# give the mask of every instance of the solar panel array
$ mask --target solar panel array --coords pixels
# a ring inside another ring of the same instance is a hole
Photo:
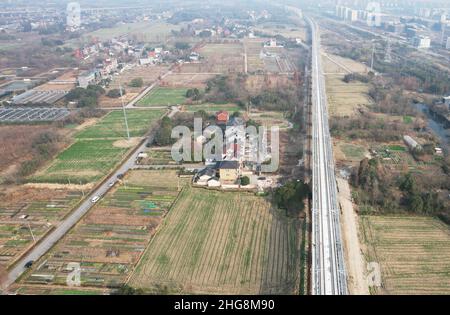
[[[59,120],[69,115],[70,111],[65,108],[51,108],[37,107],[33,108],[25,107],[0,107],[0,122],[29,122],[50,121],[54,121]]]
[[[45,103],[52,104],[64,97],[67,93],[67,91],[47,91],[31,90],[23,93],[13,98],[13,103],[18,105],[30,103]]]

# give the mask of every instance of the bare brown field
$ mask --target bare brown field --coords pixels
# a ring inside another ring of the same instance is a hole
[[[264,39],[245,39],[244,42],[245,47],[245,51],[247,55],[247,60],[248,72],[252,73],[260,71],[264,71],[265,67],[264,66],[264,61],[260,58],[260,54],[263,48]]]
[[[201,73],[172,73],[163,79],[160,85],[166,87],[178,87],[199,88],[203,88],[206,86],[206,82],[217,74]]]
[[[262,25],[257,27],[253,30],[267,34],[273,36],[280,35],[287,38],[293,39],[298,38],[302,39],[302,41],[306,41],[307,37],[307,30],[306,28],[302,26],[286,25],[282,27],[278,27],[274,25]]]
[[[342,74],[351,73],[368,73],[368,68],[366,65],[348,58],[346,58],[339,56],[326,53],[322,55],[322,60],[324,68],[324,73],[344,73]]]
[[[229,193],[186,187],[183,191],[154,237],[129,281],[130,286],[142,288],[149,292],[228,294],[256,294],[260,293],[273,294],[291,294],[296,292],[300,273],[299,247],[300,243],[299,237],[301,228],[299,222],[279,217],[271,209],[270,203],[263,198],[245,193]]]
[[[368,84],[353,81],[349,83],[342,82],[343,76],[338,74],[336,75],[326,75],[326,86],[329,105],[329,112],[331,116],[336,116],[341,117],[357,115],[357,110],[371,104],[371,101],[368,96],[369,87]]]
[[[246,82],[246,89],[251,93],[258,93],[265,89],[269,89],[284,88],[288,86],[291,82],[291,80],[288,75],[270,74],[256,74],[252,75],[248,75]]]
[[[32,152],[30,149],[35,137],[41,133],[51,132],[58,134],[62,137],[62,143],[64,138],[69,132],[70,130],[58,128],[48,125],[6,125],[4,126],[0,126],[0,142],[2,146],[0,153],[0,183],[2,182],[3,176],[7,177],[15,172],[22,162],[33,159]],[[61,149],[63,145],[61,142]]]
[[[229,73],[244,72],[244,51],[242,43],[237,42],[235,43],[208,43],[197,48],[197,51],[204,59],[199,62],[183,64],[180,69],[180,73]]]
[[[450,228],[437,219],[428,217],[420,217],[406,216],[402,217],[386,216],[362,216],[360,226],[362,240],[365,246],[364,253],[367,262],[376,262],[380,264],[382,276],[382,288],[371,288],[371,294],[450,294]]]

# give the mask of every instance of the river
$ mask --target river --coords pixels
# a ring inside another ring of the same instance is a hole
[[[427,105],[420,103],[413,103],[413,106],[419,111],[425,114],[427,118],[427,122],[428,128],[432,130],[437,137],[439,138],[440,144],[447,153],[449,152],[450,144],[450,129],[445,129],[443,123],[440,122],[435,118],[433,116],[429,111]]]

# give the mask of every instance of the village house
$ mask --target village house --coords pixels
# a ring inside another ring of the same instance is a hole
[[[239,162],[237,161],[219,161],[221,162],[217,162],[216,168],[218,169],[220,182],[222,185],[225,184],[235,184],[239,177],[240,171]]]
[[[227,124],[227,123],[229,119],[229,115],[227,111],[220,111],[216,113],[216,123],[219,124]]]

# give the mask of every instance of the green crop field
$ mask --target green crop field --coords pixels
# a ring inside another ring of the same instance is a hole
[[[346,143],[340,145],[340,147],[343,152],[348,159],[353,160],[362,160],[366,151],[364,147]]]
[[[33,182],[66,183],[78,184],[97,181],[107,174],[124,156],[129,149],[128,145],[122,146],[116,143],[117,140],[126,139],[126,129],[122,110],[117,110],[109,113],[94,125],[90,126],[76,134],[76,141],[65,150],[58,155],[46,169],[40,171],[29,179]],[[163,115],[164,111],[160,110],[141,110],[133,109],[126,112],[131,137],[139,137],[144,135],[159,118]]]
[[[137,105],[142,106],[162,106],[182,104],[187,100],[186,95],[187,88],[172,88],[158,87],[151,91],[145,96],[142,99],[138,101]]]
[[[413,121],[413,117],[409,116],[403,116],[403,122],[407,124],[411,124]]]
[[[90,182],[97,180],[104,176],[116,163],[122,159],[127,149],[113,146],[114,140],[109,140],[100,139],[96,140],[78,140],[68,148],[59,154],[47,169],[38,173],[30,179],[31,181],[38,182],[61,183],[66,183],[70,182],[76,184]]]
[[[299,289],[301,261],[300,257],[301,221],[288,219],[273,212],[271,205],[264,197],[259,197],[249,193],[224,192],[212,191],[197,188],[185,187],[151,242],[130,280],[129,285],[153,292],[164,290],[168,292],[222,294],[290,294]]]
[[[126,138],[126,130],[123,110],[117,110],[111,112],[94,125],[87,128],[76,135],[77,138],[81,139],[92,138],[90,139],[99,138]],[[164,111],[160,110],[135,110],[126,110],[128,125],[131,137],[136,137],[143,136],[150,128],[151,124],[157,120],[162,116]]]

